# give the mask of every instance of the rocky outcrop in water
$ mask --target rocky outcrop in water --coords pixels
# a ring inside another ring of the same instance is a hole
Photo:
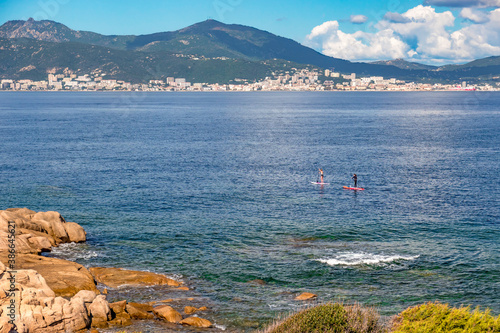
[[[18,254],[16,257],[16,269],[27,269],[36,271],[44,278],[47,284],[55,294],[56,296],[71,297],[75,295],[82,290],[87,290],[92,291],[98,294],[99,292],[94,281],[93,277],[87,269],[80,264],[58,258],[46,257],[30,254]],[[6,263],[8,259],[8,254],[4,252],[0,252],[0,261]]]
[[[112,288],[116,288],[124,286],[142,286],[165,285],[176,287],[180,287],[181,283],[163,275],[150,272],[127,270],[120,268],[96,267],[89,268],[90,273],[94,276],[96,281]]]
[[[179,282],[160,274],[114,268],[95,267],[88,270],[81,265],[70,261],[55,258],[40,256],[41,252],[51,251],[51,247],[70,242],[84,242],[87,235],[81,226],[73,222],[66,222],[58,212],[37,212],[24,208],[0,210],[0,333],[9,332],[13,329],[17,332],[75,332],[92,328],[104,328],[131,325],[133,320],[158,318],[166,322],[197,327],[212,327],[210,321],[196,317],[184,317],[170,306],[162,304],[154,307],[150,304],[129,303],[125,300],[109,303],[105,295],[101,295],[97,288],[96,281],[113,289],[124,287],[167,286],[176,288],[171,290],[190,290]],[[197,308],[189,306],[184,309],[187,315],[199,311],[206,311],[206,307]]]
[[[10,255],[15,257],[15,269],[29,269],[34,270],[43,276],[47,284],[54,292],[56,296],[72,297],[81,290],[90,290],[98,293],[94,279],[87,269],[79,264],[65,260],[40,256],[38,254],[51,251],[52,247],[65,243],[86,241],[86,233],[81,226],[73,222],[66,222],[60,213],[54,211],[44,212],[37,212],[24,208],[15,208],[0,211],[0,261],[7,263]]]
[[[104,328],[116,326],[126,326],[132,324],[130,315],[126,309],[136,309],[131,306],[127,307],[127,301],[108,303],[104,295],[97,295],[94,291],[82,290],[69,299],[58,296],[51,290],[42,276],[33,270],[22,270],[12,271],[0,263],[0,332],[8,332],[13,329],[17,332],[75,332],[93,327],[98,328]],[[9,314],[13,314],[12,320]]]
[[[15,229],[16,233],[16,250],[17,254],[30,253],[38,254],[44,251],[50,251],[52,246],[56,246],[62,243],[77,242],[86,242],[86,234],[83,227],[73,222],[66,222],[60,213],[54,211],[42,212],[35,212],[26,208],[13,208],[0,211],[0,251],[9,248],[7,243],[9,230]],[[11,223],[9,226],[9,220],[15,223],[15,228]]]
[[[84,302],[89,298],[83,298],[78,294],[69,300],[62,297],[56,297],[54,292],[49,287],[42,276],[33,270],[22,270],[12,271],[0,263],[0,309],[0,332],[8,332],[12,330],[19,332],[75,332],[89,327],[91,320]]]
[[[295,297],[295,300],[308,300],[317,298],[317,295],[312,293],[306,292],[304,292],[299,295]]]

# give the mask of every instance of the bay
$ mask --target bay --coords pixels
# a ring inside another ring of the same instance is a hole
[[[86,266],[111,266],[154,271],[183,279],[213,310],[209,319],[228,329],[253,331],[279,314],[302,306],[292,298],[305,290],[319,295],[319,301],[340,300],[374,306],[384,315],[391,316],[412,305],[437,300],[455,305],[481,305],[499,313],[499,275],[500,92],[305,92],[200,93],[2,92],[0,96],[0,196],[1,208],[26,207],[36,211],[57,210],[68,220],[80,223],[88,232],[87,244],[64,246],[49,254],[76,261]],[[365,191],[342,190],[343,185],[352,185],[351,174],[358,174],[358,183]],[[153,300],[156,295],[146,292],[132,295],[139,301]],[[320,168],[324,169],[326,186],[314,185]],[[266,284],[248,283],[259,278]]]

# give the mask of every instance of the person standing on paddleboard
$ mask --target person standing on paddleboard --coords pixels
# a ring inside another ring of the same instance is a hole
[[[324,183],[324,176],[323,171],[320,167],[319,171],[320,177],[321,180],[319,181],[322,183]]]
[[[357,176],[355,173],[352,177],[352,178],[354,181],[354,186],[356,189],[357,185]]]

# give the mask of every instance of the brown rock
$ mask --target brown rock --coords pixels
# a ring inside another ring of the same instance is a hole
[[[142,311],[149,312],[153,312],[153,306],[150,304],[137,303],[133,302],[130,302],[126,305],[130,305]]]
[[[212,323],[209,321],[205,319],[197,317],[188,317],[179,322],[181,323],[180,324],[192,326],[194,327],[209,328],[212,326]]]
[[[187,315],[192,314],[198,311],[199,310],[195,307],[191,306],[185,306],[184,311],[184,313],[189,314]]]
[[[0,317],[0,333],[18,332],[19,327],[15,327],[14,325],[9,322],[10,318],[3,316],[4,317]]]
[[[178,290],[187,291],[190,289],[188,287],[184,286],[176,288]]]
[[[72,222],[66,222],[62,216],[57,212],[36,212],[23,208],[13,208],[15,209],[0,210],[0,251],[8,250],[5,235],[9,228],[9,221],[15,222],[16,232],[16,253],[39,253],[43,251],[50,251],[52,246],[56,246],[61,243],[85,241],[86,238],[84,229],[76,223]]]
[[[112,326],[128,326],[132,324],[131,317],[128,313],[124,312],[117,314],[114,319],[108,322],[109,325]]]
[[[300,296],[295,297],[295,300],[307,300],[312,299],[317,297],[317,295],[307,292],[305,292],[299,295]]]
[[[55,292],[56,296],[71,297],[78,293],[81,290],[88,290],[99,293],[92,276],[86,268],[79,264],[66,260],[29,254],[18,254],[16,260],[16,269],[33,269],[43,276],[50,288]],[[4,264],[8,262],[7,253],[0,253],[0,259]]]
[[[13,275],[17,284],[16,288],[21,292],[21,296],[28,296],[32,297],[36,296],[41,297],[55,297],[55,294],[50,288],[47,284],[45,279],[39,274],[33,270],[18,270],[17,273],[13,273],[9,270],[4,274],[9,276]]]
[[[46,231],[39,225],[35,223],[31,222],[31,217],[36,213],[25,209],[8,209],[6,210],[0,211],[0,230],[7,231],[8,229],[8,221],[14,221],[16,225],[16,232],[19,229],[29,229],[35,231],[42,232]],[[31,214],[27,212],[33,213]]]
[[[26,234],[16,234],[16,240],[15,246],[16,254],[21,254],[25,253],[38,254],[44,251],[50,251],[52,246],[48,239],[44,237],[35,236],[31,232]],[[9,235],[7,232],[0,230],[0,251],[8,251],[10,243],[9,242]]]
[[[81,290],[72,298],[81,298],[83,301],[87,310],[87,314],[88,312],[90,314],[89,310],[90,306],[96,297],[97,296],[95,292],[86,290]]]
[[[52,245],[47,237],[35,236],[34,235],[30,233],[31,234],[21,235],[23,236],[27,236],[28,238],[28,242],[30,243],[31,247],[37,249],[38,253],[43,252],[50,252],[52,247]]]
[[[22,215],[32,215],[36,214],[36,212],[28,209],[29,208],[9,208],[4,211],[9,212],[16,213]]]
[[[107,301],[106,300],[104,295],[97,296],[89,307],[90,315],[91,313],[92,324],[91,322],[92,327],[103,328],[109,327],[107,322],[112,319],[111,310]]]
[[[63,224],[63,225],[68,236],[70,241],[78,243],[79,242],[85,242],[86,240],[86,233],[84,229],[79,224],[72,222],[67,222]]]
[[[136,271],[132,270],[127,270],[119,268],[91,267],[89,270],[96,280],[97,281],[109,287],[116,288],[126,285],[137,286],[167,285],[178,287],[181,283],[174,280],[170,279],[163,275],[149,272]]]
[[[168,322],[173,323],[179,323],[182,319],[182,315],[171,307],[172,306],[166,305],[162,305],[160,306],[154,307],[153,311],[156,316]]]
[[[109,306],[114,313],[118,315],[119,314],[125,312],[126,304],[127,306],[127,301],[125,300],[116,302],[112,303],[109,303]]]
[[[154,319],[154,315],[129,304],[127,304],[126,307],[126,311],[130,316],[133,319]]]
[[[163,300],[157,302],[159,303],[169,303],[174,301],[174,299],[167,299]]]
[[[56,244],[70,242],[70,240],[63,224],[66,223],[60,213],[53,211],[49,211],[47,212],[38,212],[32,216],[31,221],[38,224],[42,226],[45,231],[56,239]]]
[[[205,306],[201,306],[203,307],[198,308],[198,311],[206,311],[209,309]]]
[[[9,277],[14,274],[16,281],[16,287],[19,291],[16,298],[16,311],[19,315],[16,319],[16,325],[19,332],[76,332],[87,328],[90,324],[90,320],[83,299],[79,297],[75,297],[70,300],[65,299],[61,297],[54,297],[54,292],[50,289],[41,275],[32,270],[18,270],[15,274],[8,270],[0,277],[0,292],[4,297],[0,302],[1,306],[0,313],[6,311],[10,301],[5,297],[10,287]],[[0,320],[1,332],[8,328]]]

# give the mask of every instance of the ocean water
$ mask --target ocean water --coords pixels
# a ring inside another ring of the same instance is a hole
[[[154,271],[181,279],[193,289],[186,294],[212,309],[204,316],[228,331],[254,331],[278,315],[301,307],[293,298],[304,290],[319,295],[318,301],[340,300],[374,306],[385,316],[393,315],[412,305],[435,300],[452,304],[488,307],[500,314],[500,163],[500,92],[370,92],[194,93],[4,92],[0,94],[0,208],[25,207],[38,211],[57,210],[69,221],[79,222],[87,231],[88,243],[64,245],[49,255],[74,260],[86,266],[109,266]],[[169,298],[162,289],[120,290],[129,300],[146,301]],[[343,190],[343,185],[351,185],[354,172],[365,191]],[[312,185],[318,178],[318,168],[324,168],[326,186]],[[155,323],[137,327],[144,331],[162,331]]]

